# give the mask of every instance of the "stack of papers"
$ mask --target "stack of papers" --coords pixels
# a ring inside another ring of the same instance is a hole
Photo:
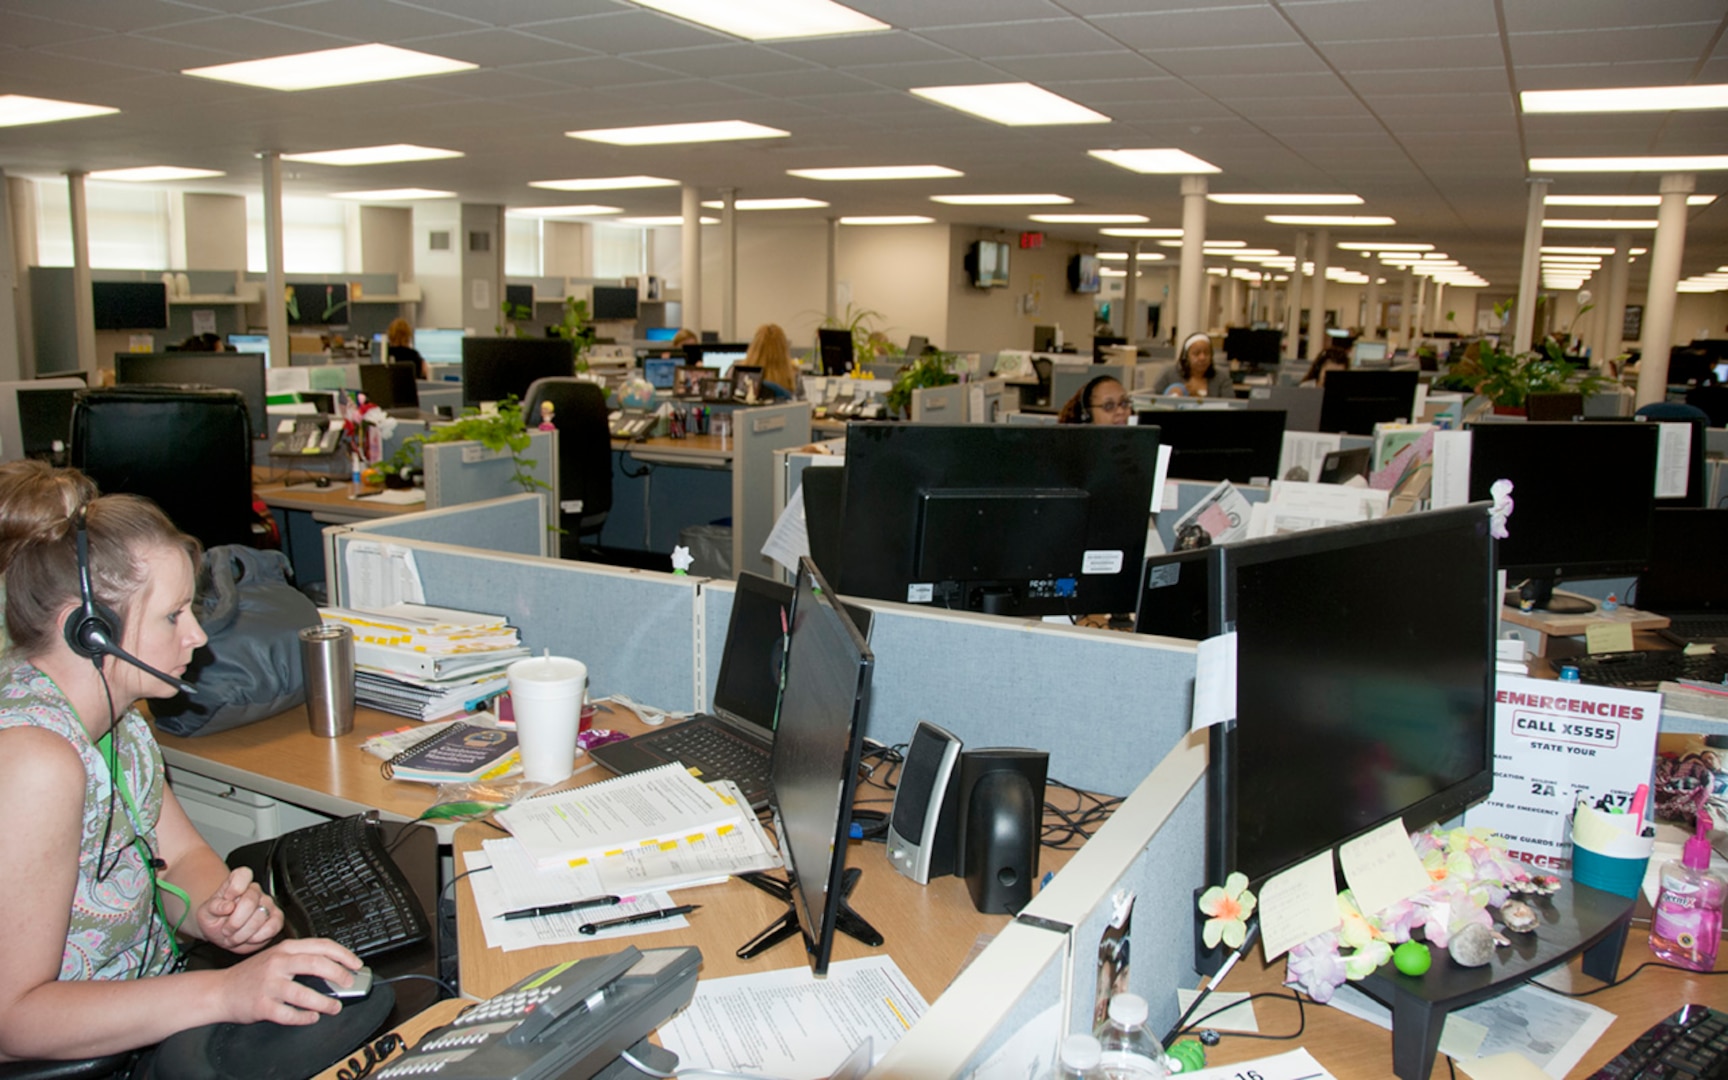
[[[517,631],[501,616],[404,603],[376,609],[331,607],[320,609],[325,623],[347,625],[353,633],[356,669],[356,700],[364,706],[424,721],[470,712],[506,689],[505,667],[528,654]]]

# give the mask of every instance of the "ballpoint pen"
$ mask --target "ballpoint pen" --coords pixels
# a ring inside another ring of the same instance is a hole
[[[506,920],[517,920],[591,908],[615,905],[635,899],[632,897],[621,897],[613,895],[602,895],[585,899],[546,905],[537,906],[505,912],[502,917]]]
[[[582,934],[592,935],[601,930],[614,928],[675,917],[689,913],[699,909],[700,905],[681,905],[593,923],[585,923],[579,929]]]

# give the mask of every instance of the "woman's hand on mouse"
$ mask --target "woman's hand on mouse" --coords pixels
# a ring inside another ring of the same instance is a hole
[[[222,999],[229,1022],[248,1023],[263,1021],[296,1026],[314,1023],[321,1014],[334,1015],[341,1010],[341,1002],[294,980],[298,974],[315,975],[334,985],[347,985],[362,963],[354,953],[328,939],[290,939],[224,971]]]

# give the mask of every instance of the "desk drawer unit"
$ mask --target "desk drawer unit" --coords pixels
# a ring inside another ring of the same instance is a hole
[[[224,860],[234,848],[258,840],[269,839],[300,827],[330,820],[327,816],[216,780],[180,769],[170,769],[170,783],[183,808],[200,834]]]

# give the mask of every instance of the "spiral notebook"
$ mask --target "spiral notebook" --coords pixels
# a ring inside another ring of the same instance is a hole
[[[457,722],[400,752],[382,764],[381,771],[386,779],[406,780],[433,784],[468,782],[500,776],[516,766],[519,758],[516,733],[502,729]]]

